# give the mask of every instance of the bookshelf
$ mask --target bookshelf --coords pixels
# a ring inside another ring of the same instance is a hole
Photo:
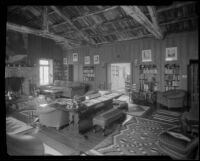
[[[63,78],[63,72],[62,63],[58,61],[55,61],[54,59],[53,66],[53,72],[54,80],[62,80]]]
[[[174,90],[178,89],[180,85],[180,66],[176,64],[166,64],[164,70],[165,71],[164,76],[165,87],[165,91]]]
[[[83,69],[83,81],[94,81],[95,79],[95,67],[93,66],[84,66]]]
[[[140,79],[139,77],[140,82],[140,86],[139,90],[143,92],[153,92],[158,90],[157,75],[157,69],[156,65],[140,65]]]
[[[151,64],[147,64],[145,65],[140,65],[139,68],[140,72],[139,79],[140,84],[139,89],[139,95],[137,94],[140,98],[140,100],[146,104],[151,103],[155,103],[156,101],[156,91],[158,90],[157,73],[157,69],[156,65]],[[133,95],[135,98],[134,94]]]
[[[63,72],[64,76],[64,80],[69,81],[73,81],[73,64],[66,64],[68,65],[64,64],[63,66],[63,70],[64,74]]]

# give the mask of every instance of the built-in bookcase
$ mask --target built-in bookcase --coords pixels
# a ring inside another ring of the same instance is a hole
[[[177,64],[166,64],[164,69],[165,69],[164,77],[165,85],[165,91],[177,89],[180,87],[180,66]]]

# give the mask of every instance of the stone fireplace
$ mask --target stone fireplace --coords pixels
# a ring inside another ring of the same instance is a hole
[[[39,82],[39,69],[36,67],[5,67],[5,92],[7,92],[9,90],[13,92],[15,92],[21,95],[30,95],[31,93],[31,88],[34,84],[34,86],[38,86]]]

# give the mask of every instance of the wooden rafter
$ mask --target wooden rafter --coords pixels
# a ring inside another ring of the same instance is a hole
[[[68,18],[57,9],[57,7],[53,6],[50,7],[61,17],[75,29],[81,36],[82,37],[90,44],[94,44],[94,42],[90,39],[82,32],[71,22]]]
[[[44,7],[43,14],[43,28],[44,32],[49,32],[48,21],[48,8],[46,7]]]
[[[127,17],[122,17],[124,18],[117,19],[110,21],[104,22],[97,25],[96,24],[82,28],[81,31],[88,29],[93,29],[91,28],[97,27],[103,25],[105,25],[118,22],[123,22],[131,19]],[[163,8],[158,9],[157,12],[158,13],[159,13],[173,9],[181,7],[192,4],[196,3],[194,2],[190,1],[192,2],[184,2],[179,4],[175,4],[171,6]],[[90,14],[87,15],[81,16],[80,16],[76,18],[73,19],[73,21],[77,20],[78,19],[90,16]],[[111,7],[106,9],[108,10],[111,9],[109,10],[117,8],[117,6],[112,7],[114,8]],[[100,12],[99,10],[99,12],[95,12],[92,14],[91,15],[97,14],[102,12]],[[100,11],[104,12],[104,10],[102,10]],[[149,15],[149,13],[148,13],[145,15]]]
[[[120,40],[115,41],[117,42],[124,41],[137,39],[147,37],[151,37],[152,35],[153,34],[148,34],[146,35],[141,35],[143,36],[139,35],[141,36],[136,36],[128,38],[127,38]],[[113,43],[111,42],[110,42],[106,41],[108,42],[97,43],[97,45],[108,44],[109,43]]]
[[[152,22],[154,27],[158,32],[162,34],[161,28],[160,27],[158,23],[157,13],[155,7],[153,6],[147,6],[147,8],[150,14]]]
[[[96,34],[89,37],[93,38],[97,36],[107,36],[113,34],[121,33],[125,32],[136,31],[143,28],[143,26],[139,26],[131,29],[129,28],[130,29],[125,29],[121,31],[114,31],[107,33],[103,34],[105,33],[101,34]],[[180,19],[172,20],[174,21],[165,22],[161,23],[160,26],[171,25],[169,24],[174,24],[190,20],[197,19],[198,17],[197,15],[196,17],[192,17]]]
[[[71,44],[75,44],[78,42],[74,42],[70,40],[70,41],[63,37],[53,34],[54,33],[45,32],[42,30],[38,30],[34,29],[24,26],[17,25],[12,23],[7,22],[7,29],[23,33],[32,34],[34,35],[43,37],[48,38],[60,43],[62,42],[66,44],[70,49],[71,45]]]
[[[163,37],[163,36],[162,32],[158,30],[158,27],[157,29],[153,23],[151,23],[151,22],[140,9],[141,8],[139,8],[136,6],[121,6],[121,7],[126,13],[126,14],[130,16],[144,27],[158,39],[162,39]]]
[[[108,7],[98,11],[91,12],[82,16],[79,16],[73,19],[72,20],[72,21],[76,21],[76,20],[80,19],[91,16],[97,14],[105,12],[111,10],[115,9],[120,6],[110,6],[112,7]]]

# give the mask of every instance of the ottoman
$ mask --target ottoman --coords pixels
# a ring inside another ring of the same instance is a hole
[[[105,133],[106,127],[107,127],[113,123],[123,118],[124,118],[125,114],[122,110],[113,108],[109,110],[102,113],[98,115],[93,118],[93,123],[94,131],[95,133],[95,128],[96,126],[100,126],[103,130],[103,134],[105,137]]]

